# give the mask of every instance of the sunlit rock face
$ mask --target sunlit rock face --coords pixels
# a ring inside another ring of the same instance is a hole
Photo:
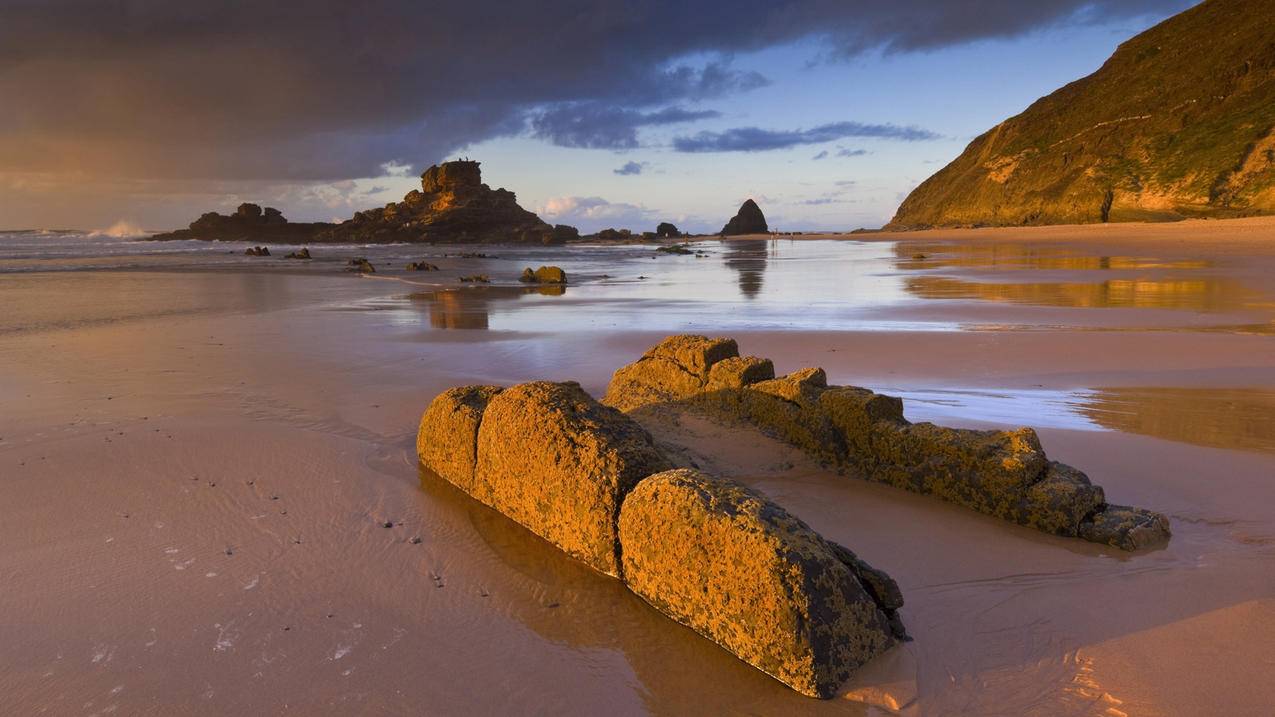
[[[1107,505],[1104,491],[1079,470],[1048,459],[1033,428],[999,431],[946,428],[929,423],[911,423],[904,418],[902,400],[857,387],[829,386],[823,369],[807,368],[776,378],[770,360],[739,357],[734,339],[674,335],[646,352],[638,361],[616,371],[603,401],[641,418],[644,412],[681,409],[694,410],[725,422],[746,423],[801,449],[823,462],[863,478],[930,495],[1002,519],[1060,536],[1077,537],[1129,550],[1165,542],[1169,536],[1168,520],[1156,512]]]
[[[578,384],[537,381],[503,389],[478,385],[452,389],[437,397],[423,418],[418,439],[418,456],[427,467],[473,496],[521,524],[575,558],[608,575],[619,575],[619,545],[615,528],[623,498],[642,478],[672,467],[645,430],[629,417],[592,399]]]
[[[477,444],[479,427],[488,404],[502,389],[496,386],[476,385],[453,388],[445,391],[434,399],[422,417],[417,438],[418,458],[440,476],[468,493],[473,493],[477,459]]]
[[[740,484],[689,469],[677,469],[645,478],[625,499],[619,525],[625,584],[658,610],[726,648],[741,659],[804,694],[828,699],[855,669],[896,643],[890,615],[903,603],[893,579],[859,561],[853,553],[828,542],[781,507]]]
[[[895,581],[845,548],[827,541],[766,497],[734,482],[688,469],[675,469],[643,427],[624,413],[596,401],[576,384],[537,381],[506,388],[479,385],[451,388],[434,399],[423,415],[416,445],[421,465],[596,570],[618,578],[664,614],[688,626],[805,695],[830,698],[852,671],[907,636],[898,612],[904,601]],[[662,349],[679,362],[676,371],[691,370],[706,382],[713,366],[731,365],[713,379],[734,385],[758,365],[733,357],[734,341],[675,336]]]
[[[421,189],[409,192],[401,202],[387,204],[384,208],[363,211],[321,235],[323,241],[362,242],[520,243],[539,244],[559,244],[571,236],[570,227],[554,228],[518,205],[514,193],[504,189],[492,189],[481,181],[480,163],[475,161],[453,161],[429,167],[421,176]]]
[[[1063,87],[975,139],[957,159],[921,184],[905,199],[888,228],[909,229],[937,226],[1051,224],[1170,220],[1196,216],[1223,217],[1275,212],[1275,134],[1270,107],[1275,106],[1275,16],[1271,3],[1248,0],[1213,0],[1200,4],[1123,43],[1098,71]]]

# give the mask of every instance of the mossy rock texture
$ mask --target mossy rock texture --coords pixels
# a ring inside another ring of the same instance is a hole
[[[624,496],[645,476],[668,469],[671,465],[655,446],[650,435],[631,418],[594,400],[578,384],[537,381],[510,387],[491,397],[482,416],[477,438],[476,471],[469,493],[595,569],[612,576],[619,575],[619,545],[615,528]]]
[[[654,403],[687,398],[701,392],[709,381],[711,368],[720,361],[739,357],[737,344],[733,339],[713,338],[696,335],[676,335],[669,337],[649,350],[636,362],[617,371],[613,377],[603,402],[618,409],[625,410]]]
[[[477,461],[477,443],[479,426],[489,401],[504,389],[498,386],[472,385],[448,389],[436,397],[422,416],[417,439],[417,452],[419,460],[433,472],[472,495]]]
[[[827,465],[849,471],[863,478],[930,495],[1005,520],[1060,536],[1078,537],[1130,550],[1163,542],[1169,538],[1168,519],[1147,510],[1128,515],[1118,511],[1094,523],[1106,508],[1104,491],[1078,469],[1048,459],[1033,428],[996,431],[949,428],[928,423],[911,423],[903,417],[903,400],[858,387],[829,386],[823,369],[809,367],[778,378],[763,378],[774,370],[768,359],[738,358],[735,341],[694,336],[668,337],[634,363],[617,370],[607,391],[608,402],[638,416],[659,406],[691,409],[721,421],[749,424],[812,455]]]
[[[1081,536],[1087,540],[1130,551],[1160,543],[1169,533],[1169,523],[1164,515],[1148,510],[1126,506],[1114,505],[1106,505],[1088,521],[1081,526]]]
[[[869,567],[849,551],[827,541],[775,503],[737,483],[689,469],[676,469],[646,478],[625,499],[619,522],[624,579],[630,588],[657,609],[805,695],[829,699],[854,670],[896,643],[897,611],[903,600],[891,578]]]

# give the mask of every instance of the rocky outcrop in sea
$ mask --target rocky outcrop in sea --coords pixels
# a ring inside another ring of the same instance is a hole
[[[730,219],[719,233],[724,236],[758,234],[766,234],[769,230],[764,215],[754,200],[750,198],[743,203],[734,217]]]
[[[505,189],[492,189],[482,181],[479,161],[451,161],[432,166],[421,175],[421,189],[409,192],[401,202],[387,204],[384,208],[372,209],[356,213],[354,217],[323,232],[319,240],[347,243],[402,242],[560,244],[579,235],[573,228],[563,225],[553,227],[517,204],[515,194]]]

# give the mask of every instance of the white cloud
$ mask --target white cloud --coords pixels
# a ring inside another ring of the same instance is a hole
[[[550,198],[536,210],[546,221],[574,225],[586,234],[605,228],[627,228],[639,231],[659,221],[657,212],[643,206],[625,203],[610,202],[600,197],[563,196]]]

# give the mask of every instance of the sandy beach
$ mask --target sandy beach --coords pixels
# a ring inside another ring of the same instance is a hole
[[[0,237],[0,599],[0,711],[15,714],[882,714],[891,706],[908,715],[1266,715],[1275,701],[1275,514],[1275,221],[1249,220],[697,241],[705,257],[656,255],[651,246],[490,249],[495,258],[461,259],[445,246],[319,247],[313,262],[244,258],[241,243],[154,244],[71,238],[80,251],[56,254],[29,237]],[[907,418],[968,427],[1035,425],[1050,456],[1084,469],[1113,501],[1164,511],[1174,530],[1167,547],[1132,554],[1017,527],[929,498],[839,476],[764,436],[691,418],[649,429],[713,469],[746,482],[897,579],[907,602],[901,613],[913,639],[871,665],[830,702],[804,698],[660,614],[632,594],[418,467],[413,447],[420,414],[436,393],[455,384],[572,379],[599,397],[614,370],[666,335],[685,332],[736,337],[743,352],[774,358],[778,371],[822,365],[831,381],[903,396]],[[572,279],[563,292],[527,290],[515,280],[524,266],[561,265]],[[357,252],[379,269],[366,278],[341,271]],[[422,258],[440,265],[439,273],[404,273],[402,264]],[[460,285],[459,274],[489,273],[492,285]]]

